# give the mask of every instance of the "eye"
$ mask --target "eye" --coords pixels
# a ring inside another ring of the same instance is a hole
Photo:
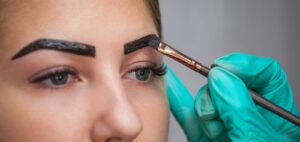
[[[147,82],[151,80],[154,76],[162,76],[166,73],[166,69],[164,65],[161,66],[157,68],[155,68],[155,65],[151,64],[149,65],[139,66],[133,69],[128,71],[126,75],[126,77],[130,79],[135,80],[142,82]]]
[[[76,78],[77,74],[75,70],[70,68],[64,67],[58,67],[60,68],[49,69],[49,70],[42,73],[41,73],[29,81],[36,84],[38,83],[43,85],[47,87],[54,88],[60,88],[65,87],[73,82],[77,80],[78,82],[78,78]]]
[[[68,73],[63,72],[61,73],[57,73],[50,76],[41,82],[44,84],[50,86],[55,86],[59,87],[59,86],[61,87],[65,85],[70,82],[70,81],[73,76],[74,75],[72,75]]]
[[[152,73],[152,70],[149,68],[137,68],[129,72],[128,73],[127,77],[131,79],[132,79],[144,82],[148,81],[151,77]]]

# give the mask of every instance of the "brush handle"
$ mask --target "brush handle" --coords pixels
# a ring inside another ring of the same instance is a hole
[[[174,59],[179,62],[193,70],[201,74],[206,77],[208,77],[208,75],[210,70],[211,69],[207,67],[194,60],[166,44],[162,43],[159,46],[158,51],[167,56]],[[293,114],[279,106],[262,97],[263,96],[259,95],[254,91],[250,89],[248,89],[249,93],[252,97],[255,103],[260,106],[270,111],[287,120],[298,126],[300,126],[300,117],[297,116]]]

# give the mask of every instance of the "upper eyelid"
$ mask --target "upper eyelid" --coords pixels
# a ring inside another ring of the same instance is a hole
[[[125,69],[122,71],[122,75],[123,74],[129,71],[130,70],[131,70],[139,66],[150,66],[148,65],[155,66],[156,68],[157,64],[157,63],[151,61],[143,60],[142,61],[138,61],[130,63],[131,64],[125,65],[127,66],[123,68]]]
[[[158,65],[159,64],[148,62],[148,65],[146,64],[143,65],[142,63],[139,62],[135,63],[137,64],[130,68],[126,70],[125,74],[128,73],[130,73],[136,70],[137,69],[144,68],[148,68],[152,70],[155,75],[161,76],[165,75],[166,71],[166,67],[165,63],[162,63]],[[161,71],[161,70],[164,72],[155,72],[157,71]],[[139,63],[141,64],[139,64],[136,63],[138,63]]]
[[[55,73],[51,73],[43,75],[42,75],[31,80],[31,83],[36,83],[41,82],[47,79],[51,79],[49,78],[55,75],[64,73],[74,75],[72,76],[76,75],[76,73],[69,71],[62,71],[60,72]]]
[[[78,70],[77,70],[74,68],[70,66],[53,66],[55,67],[50,67],[39,72],[35,74],[30,77],[29,77],[28,81],[31,82],[38,78],[46,75],[49,74],[53,73],[60,70],[62,71],[63,70],[68,70],[74,72],[74,74],[78,74],[79,73]]]

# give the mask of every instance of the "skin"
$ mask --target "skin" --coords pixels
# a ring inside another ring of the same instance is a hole
[[[6,0],[2,0],[0,5],[0,74],[1,78],[0,87],[0,141],[11,142],[32,142],[36,141],[43,142],[124,142],[163,142],[167,140],[168,124],[168,109],[162,77],[154,76],[147,82],[141,82],[132,77],[128,71],[138,66],[151,63],[162,64],[161,56],[151,48],[142,49],[125,56],[123,47],[126,43],[152,33],[157,34],[150,12],[142,0],[124,0],[120,1],[114,0],[49,0],[45,1],[35,0]],[[31,42],[43,38],[49,38],[80,42],[95,46],[96,52],[96,57],[85,57],[57,51],[43,50],[37,51],[12,61],[11,57]],[[53,68],[66,66],[74,68],[79,72],[67,85],[56,88],[44,82],[32,84],[29,80],[43,72]]]

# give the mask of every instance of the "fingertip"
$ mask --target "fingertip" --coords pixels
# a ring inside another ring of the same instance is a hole
[[[226,129],[225,128],[225,127],[220,120],[210,120],[208,121],[203,121],[203,129],[208,138],[213,139],[218,137],[224,133]]]
[[[211,99],[207,85],[206,85],[202,87],[201,87],[197,94],[197,96],[195,102],[195,110],[197,114],[197,115],[200,119],[202,125],[202,129],[205,133],[208,138],[213,139],[218,137],[225,131],[225,127],[219,119],[218,121],[218,116],[215,108]]]
[[[214,83],[224,82],[229,79],[227,78],[233,76],[233,74],[232,74],[224,69],[224,68],[217,66],[216,67],[212,68],[209,73],[208,76],[208,83]],[[219,83],[222,85],[224,85],[224,83]]]
[[[239,52],[234,52],[229,54],[228,54],[218,58],[214,60],[213,64],[220,66],[229,64],[233,62],[238,61],[242,58],[246,56],[249,56],[249,54],[247,54]]]
[[[239,84],[243,82],[237,77],[237,76],[232,73],[221,67],[215,66],[217,67],[212,68],[209,73],[208,78],[209,88],[210,86],[210,84],[216,84],[222,86],[226,86],[230,85],[235,86],[234,83],[239,83]]]
[[[213,105],[213,103],[210,97],[207,87],[207,85],[206,85],[201,88],[200,89],[197,94],[195,101],[195,110],[198,116],[201,120],[208,120],[213,119],[217,117],[217,113]]]
[[[244,83],[236,76],[230,72],[220,67],[215,67],[210,71],[208,81],[208,85],[210,93],[210,95],[215,105],[218,112],[221,113],[224,111],[230,110],[229,111],[238,109],[244,107],[248,107],[247,104],[250,104],[249,100],[251,100],[251,96],[248,94],[248,90]]]

